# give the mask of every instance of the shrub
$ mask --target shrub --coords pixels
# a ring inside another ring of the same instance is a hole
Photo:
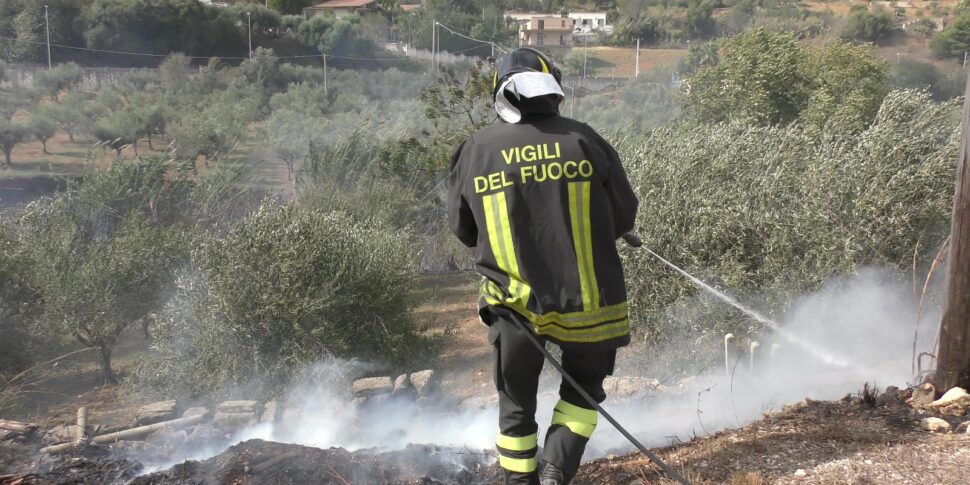
[[[847,19],[846,23],[841,33],[841,38],[845,40],[876,43],[881,42],[891,35],[895,30],[892,15],[881,8],[875,12],[870,12],[866,9],[854,9]]]
[[[915,248],[938,247],[949,232],[954,172],[959,137],[958,120],[959,102],[935,103],[925,91],[896,91],[887,96],[869,129],[852,136],[813,135],[799,127],[753,127],[740,124],[684,124],[656,129],[640,140],[627,139],[617,144],[641,202],[637,229],[647,246],[695,275],[705,277],[773,315],[783,311],[792,297],[817,287],[822,281],[872,263],[910,269]],[[710,363],[721,337],[728,331],[742,336],[760,331],[759,325],[717,302],[695,298],[696,290],[680,276],[669,271],[642,251],[624,251],[626,274],[639,338],[657,350],[686,330],[693,339],[690,353],[669,364],[673,369],[683,365],[695,369]],[[921,252],[922,265],[933,256]]]
[[[239,386],[260,383],[263,391],[280,390],[294,371],[327,355],[362,358],[402,367],[428,360],[434,353],[433,341],[423,335],[410,314],[416,303],[412,263],[415,252],[405,231],[393,231],[379,224],[357,221],[343,213],[308,210],[290,204],[280,208],[265,203],[254,215],[236,224],[225,237],[209,237],[192,255],[195,270],[185,272],[178,281],[176,295],[159,317],[155,344],[158,354],[135,373],[140,386],[162,392],[197,395],[213,392],[228,393]]]

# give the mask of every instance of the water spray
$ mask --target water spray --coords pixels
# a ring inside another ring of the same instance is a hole
[[[642,246],[642,240],[634,234],[626,233],[621,236],[626,243],[632,247],[644,250],[667,266],[685,277],[697,286],[752,318],[768,327],[788,341],[801,347],[823,362],[838,367],[846,367],[850,364],[844,359],[817,347],[785,329],[777,322],[746,306],[733,297],[718,290],[700,279],[695,277],[648,248]]]

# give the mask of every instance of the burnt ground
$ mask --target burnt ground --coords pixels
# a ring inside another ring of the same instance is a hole
[[[943,417],[952,425],[954,432],[934,433],[921,429],[919,420],[929,415],[905,405],[906,391],[871,399],[848,397],[840,401],[809,401],[784,408],[742,428],[719,433],[676,446],[653,450],[695,484],[759,485],[764,484],[970,484],[970,436],[964,432],[970,417]],[[126,483],[141,485],[197,484],[381,484],[394,485],[427,484],[481,485],[498,483],[498,474],[491,453],[416,445],[392,453],[367,450],[352,452],[337,448],[322,449],[250,439],[208,460],[186,462],[164,471],[138,477],[141,465],[94,447],[75,454],[35,463],[35,473],[0,479],[2,485],[65,483],[99,484]],[[573,484],[671,484],[643,455],[636,453],[590,461],[584,464]]]

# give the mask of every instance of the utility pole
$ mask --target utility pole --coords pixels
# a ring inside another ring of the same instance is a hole
[[[585,85],[587,62],[588,39],[588,34],[584,35],[583,68],[583,72],[582,77],[584,81],[584,85]]]
[[[324,83],[324,87],[325,95],[328,94],[328,86],[327,63],[327,57],[325,52],[323,55],[323,65]]]
[[[964,56],[963,65],[963,69],[966,69],[967,59],[967,57],[968,51],[965,51]]]
[[[46,34],[47,54],[48,66],[49,70],[52,67],[51,54],[50,36],[49,27],[49,23],[48,6],[44,4],[45,14],[45,30]]]
[[[936,387],[942,392],[956,386],[970,389],[970,163],[967,158],[970,154],[970,140],[967,135],[970,128],[970,79],[965,87],[965,97],[963,113],[961,147],[959,153],[951,230],[951,239],[945,305],[941,325],[936,376]]]
[[[251,23],[251,12],[246,12],[247,16],[248,36],[249,58],[252,59],[253,50],[252,47]]]
[[[433,70],[435,74],[437,74],[436,51],[437,24],[436,19],[433,19],[432,37],[431,48],[431,57]]]
[[[635,78],[639,78],[640,66],[640,40],[638,37],[636,40],[636,57],[635,74]]]

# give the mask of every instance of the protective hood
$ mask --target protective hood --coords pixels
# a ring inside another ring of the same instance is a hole
[[[521,121],[523,113],[522,105],[526,100],[551,95],[557,95],[560,99],[564,98],[564,94],[558,82],[552,74],[540,72],[520,72],[512,75],[500,86],[496,93],[494,105],[496,111],[501,118],[508,123],[517,123]]]

